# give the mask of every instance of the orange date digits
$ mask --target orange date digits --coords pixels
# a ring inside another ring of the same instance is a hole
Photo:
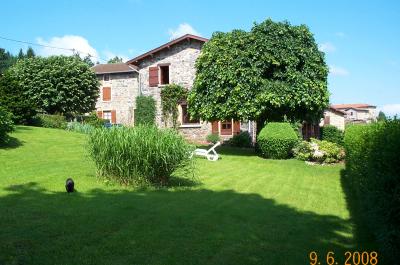
[[[311,251],[313,252],[310,252],[309,256],[310,260],[310,265],[316,265],[318,260],[318,257],[316,252],[315,251]]]

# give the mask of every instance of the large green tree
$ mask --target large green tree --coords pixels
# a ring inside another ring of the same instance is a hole
[[[120,57],[116,56],[113,58],[109,59],[107,63],[111,64],[114,63],[122,63],[123,61],[124,60]]]
[[[329,94],[327,88],[327,80],[328,68],[325,62],[323,53],[319,51],[313,35],[305,25],[294,26],[286,22],[276,23],[269,19],[260,24],[255,24],[250,32],[236,30],[227,33],[217,32],[213,34],[211,39],[203,46],[202,51],[196,62],[196,68],[197,72],[193,87],[188,97],[189,110],[192,117],[201,118],[208,121],[230,119],[244,120],[249,119],[262,122],[266,120],[318,120],[329,103]]]
[[[13,65],[16,62],[17,58],[15,57],[9,52],[2,48],[0,48],[0,75],[7,69]]]
[[[25,92],[23,87],[11,76],[10,71],[5,71],[3,75],[0,78],[0,105],[4,107],[13,114],[12,118],[15,124],[26,124],[30,123],[33,117],[36,113],[36,107],[32,99]]]
[[[21,60],[18,61],[14,66],[9,69],[11,77],[14,80],[20,85],[26,94],[35,104],[38,108],[50,114],[59,113],[69,115],[86,113],[94,110],[99,93],[99,83],[94,72],[89,67],[85,62],[75,56],[52,56],[47,58],[37,57]]]

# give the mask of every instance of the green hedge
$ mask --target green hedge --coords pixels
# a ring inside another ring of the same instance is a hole
[[[332,125],[326,125],[322,127],[321,126],[320,133],[321,140],[323,140],[335,143],[341,145],[343,145],[343,141],[344,135],[343,131]]]
[[[289,158],[292,154],[292,150],[299,140],[297,134],[289,123],[284,123],[270,122],[262,129],[257,138],[258,147],[262,156],[267,158],[278,159],[284,159]]]
[[[39,114],[34,117],[33,125],[35,126],[49,128],[66,129],[67,127],[67,122],[65,116],[59,115]]]
[[[252,143],[250,134],[246,131],[243,131],[238,134],[234,135],[229,141],[229,143],[231,146],[238,147],[251,147]]]
[[[156,108],[156,103],[153,97],[149,96],[139,96],[137,97],[136,98],[136,107],[134,117],[135,125],[151,125],[155,124]]]
[[[14,127],[12,119],[12,114],[7,110],[4,107],[0,106],[0,143],[3,143],[7,141],[8,133],[12,132],[14,129]]]
[[[375,235],[387,264],[393,264],[398,263],[397,256],[400,251],[400,150],[400,120],[393,120],[385,122],[366,125],[353,125],[346,128],[344,143],[346,151],[346,172],[345,177],[352,190],[355,194],[363,211],[364,218]]]
[[[186,168],[190,161],[190,155],[192,148],[186,142],[183,137],[173,130],[161,129],[151,126],[139,125],[131,128],[121,127],[103,128],[93,130],[89,135],[88,146],[89,154],[94,161],[97,169],[98,175],[127,185],[148,184],[167,184],[174,171],[180,168]]]

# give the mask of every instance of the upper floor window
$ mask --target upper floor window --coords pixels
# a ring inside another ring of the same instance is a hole
[[[169,84],[169,65],[161,65],[160,68],[160,84]]]
[[[110,79],[110,75],[108,74],[104,74],[103,77],[104,82],[105,81],[109,81]]]
[[[103,101],[110,101],[111,99],[111,87],[103,87],[102,96]]]

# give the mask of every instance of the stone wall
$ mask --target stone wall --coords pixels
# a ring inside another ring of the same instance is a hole
[[[118,73],[114,74],[110,74],[110,81],[103,81],[103,75],[98,75],[101,84],[100,87],[100,95],[98,100],[96,106],[97,111],[107,111],[116,110],[116,123],[118,124],[133,125],[133,111],[136,105],[135,101],[137,96],[139,95],[138,78],[138,73]],[[102,88],[104,87],[111,87],[111,101],[103,101]]]

